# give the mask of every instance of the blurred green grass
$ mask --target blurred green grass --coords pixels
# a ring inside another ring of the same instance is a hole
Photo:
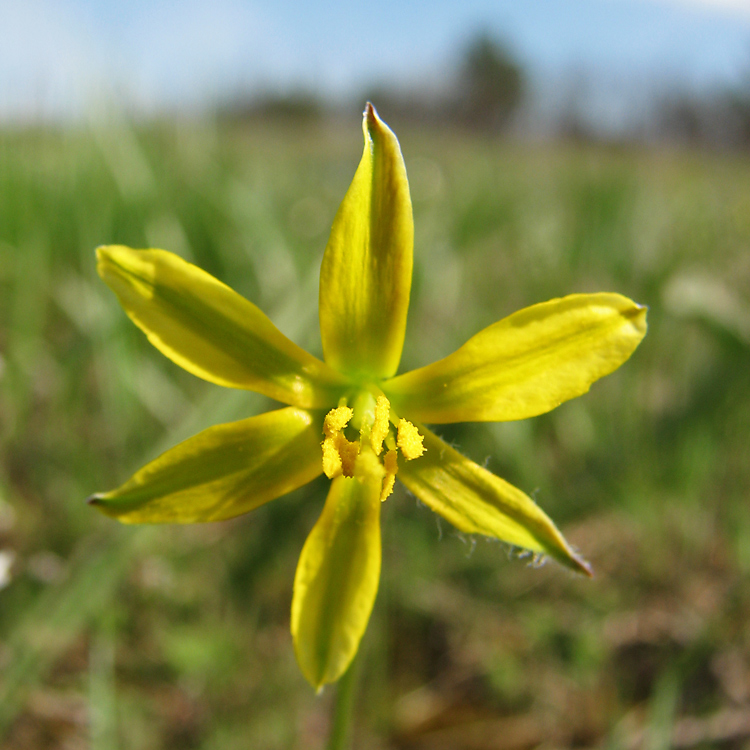
[[[383,582],[364,648],[363,695],[357,706],[356,748],[743,747],[750,734],[750,538],[748,445],[750,438],[750,160],[746,154],[503,142],[404,128],[391,122],[401,140],[412,187],[416,222],[415,279],[402,371],[444,356],[482,327],[526,305],[572,292],[618,291],[650,306],[650,332],[632,360],[585,396],[541,417],[519,423],[447,426],[439,432],[474,459],[531,493],[595,566],[595,581],[576,579],[552,563],[537,569],[499,545],[462,537],[400,490],[384,506]],[[85,506],[85,496],[118,484],[147,459],[205,426],[258,412],[266,406],[261,396],[217,388],[183,372],[151,348],[95,274],[93,248],[108,243],[165,247],[195,262],[253,300],[294,340],[318,354],[317,274],[331,221],[356,167],[362,142],[357,121],[304,127],[175,122],[134,129],[124,121],[78,129],[0,130],[0,554],[11,570],[0,595],[0,737],[7,748],[317,748],[325,742],[331,695],[314,696],[295,667],[288,627],[292,580],[299,551],[323,504],[322,481],[231,522],[195,527],[123,528]]]

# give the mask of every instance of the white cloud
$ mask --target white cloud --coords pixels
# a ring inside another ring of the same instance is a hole
[[[725,8],[740,11],[750,16],[750,2],[747,0],[691,0],[691,2],[711,7]]]
[[[735,16],[750,20],[750,0],[668,0],[671,5],[675,5],[683,7],[702,8],[721,12],[726,11]],[[656,0],[659,2],[664,2],[664,0]]]

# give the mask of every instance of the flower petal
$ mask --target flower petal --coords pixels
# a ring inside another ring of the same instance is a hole
[[[397,371],[403,346],[411,283],[413,255],[413,218],[406,171],[397,139],[368,102],[364,115],[363,127],[365,138],[364,153],[351,185],[336,215],[321,267],[320,288],[320,323],[325,361],[341,372],[378,378],[389,377]]]
[[[322,513],[304,545],[296,572],[291,617],[291,628],[298,662],[305,677],[316,688],[336,680],[345,672],[355,655],[371,614],[379,582],[381,556],[380,515],[382,470],[366,479],[338,477],[333,482]]]
[[[406,462],[399,468],[398,478],[418,498],[429,507],[463,532],[494,537],[513,545],[550,556],[576,571],[591,575],[589,565],[572,550],[548,516],[525,493],[461,455],[421,424],[418,428],[425,437],[426,453],[418,459]]]
[[[528,307],[486,328],[446,358],[383,383],[381,387],[396,408],[409,418],[435,424],[466,421],[506,421],[523,419],[547,412],[567,400],[587,392],[593,382],[616,369],[627,360],[646,333],[646,308],[618,294],[573,295]]]
[[[122,246],[105,246],[97,249],[99,274],[117,295],[127,314],[146,334],[152,344],[173,361],[195,375],[220,385],[257,391],[282,402],[305,408],[322,408],[336,402],[343,379],[339,374],[286,338],[256,306],[204,271],[173,254],[162,250],[135,250]]]
[[[169,450],[141,469],[122,486],[110,492],[92,496],[89,501],[107,514],[127,523],[187,523],[222,520],[243,514],[277,497],[308,483],[322,472],[320,446],[321,422],[306,411],[289,407],[239,421],[209,428]]]

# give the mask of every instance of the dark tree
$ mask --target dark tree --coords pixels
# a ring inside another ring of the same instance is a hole
[[[486,34],[482,34],[469,44],[466,50],[460,72],[459,85],[457,93],[457,113],[460,119],[469,126],[490,131],[504,129],[507,125],[511,117],[523,100],[525,85],[523,72],[506,48],[499,44]]]

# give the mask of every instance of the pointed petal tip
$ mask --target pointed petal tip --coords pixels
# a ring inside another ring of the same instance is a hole
[[[336,685],[346,672],[346,671],[351,665],[351,660],[342,673],[332,679],[323,673],[313,675],[301,670],[305,679],[314,691],[316,696],[319,697],[325,693],[329,685]]]
[[[97,260],[101,261],[105,258],[112,256],[114,250],[122,246],[114,245],[100,245],[95,248],[95,252]]]
[[[100,245],[95,248],[95,255],[97,264],[101,264],[104,260],[106,256],[106,252],[109,246],[104,245]]]
[[[373,104],[368,101],[365,106],[363,114],[363,129],[366,141],[372,144],[373,135],[373,131],[377,132],[378,127],[383,124],[382,123]]]
[[[363,113],[363,117],[367,125],[371,126],[378,123],[383,123],[374,105],[369,101],[367,101]]]
[[[590,579],[594,579],[594,574],[593,569],[589,562],[579,555],[575,553],[573,553],[570,560],[571,566],[574,571],[585,576]]]
[[[363,129],[367,138],[371,139],[382,133],[389,134],[395,141],[395,136],[392,132],[389,127],[382,119],[378,113],[374,105],[368,101],[363,112]]]
[[[95,248],[95,254],[97,266],[97,271],[102,278],[106,281],[106,275],[113,273],[113,263],[115,267],[124,261],[132,254],[136,252],[130,248],[120,245],[100,245]]]
[[[641,338],[646,335],[648,325],[647,320],[649,309],[648,305],[633,302],[633,307],[624,313],[625,317],[629,319],[641,334]]]

